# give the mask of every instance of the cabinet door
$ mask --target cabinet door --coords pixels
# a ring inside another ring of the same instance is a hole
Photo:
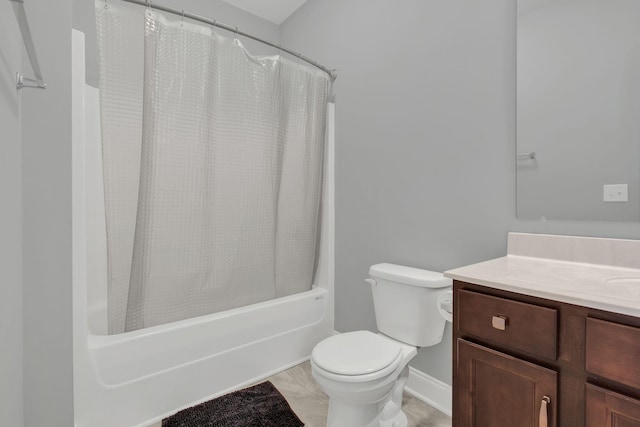
[[[640,427],[640,401],[587,383],[586,390],[586,427]]]
[[[458,338],[457,345],[457,372],[456,381],[457,407],[455,413],[458,427],[555,427],[557,415],[557,375],[554,371]]]

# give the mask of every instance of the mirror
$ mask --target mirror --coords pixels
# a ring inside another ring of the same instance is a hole
[[[517,39],[517,213],[518,219],[640,220],[640,0],[518,0]]]

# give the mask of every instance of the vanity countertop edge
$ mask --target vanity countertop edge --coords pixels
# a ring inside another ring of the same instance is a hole
[[[602,247],[602,253],[608,255],[611,251],[615,252],[618,243],[625,245],[625,255],[629,256],[629,248],[635,249],[636,245],[640,250],[640,241],[562,236],[539,235],[520,233],[509,233],[509,250],[506,256],[446,271],[444,276],[455,280],[512,292],[636,317],[640,317],[640,268],[583,262],[580,257],[560,256],[556,259],[520,255],[524,246],[523,242],[531,247],[532,243],[538,244],[542,239],[553,245],[552,249],[557,252],[559,243],[568,245],[568,253],[581,253],[584,243],[592,245],[589,249],[591,256],[597,256],[595,248]],[[544,248],[539,251],[545,253]]]

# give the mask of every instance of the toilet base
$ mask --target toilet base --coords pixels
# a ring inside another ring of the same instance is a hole
[[[409,427],[407,415],[401,409],[392,419],[386,420],[381,420],[379,412],[378,405],[369,405],[357,407],[349,405],[341,405],[336,402],[330,403],[327,423],[327,427],[363,426],[364,427]]]
[[[401,373],[386,397],[380,401],[367,404],[360,404],[346,403],[340,399],[330,398],[327,422],[327,427],[343,427],[347,426],[378,427],[408,427],[408,420],[405,413],[401,410],[403,391],[408,379],[409,370],[407,365]]]
[[[409,372],[408,365],[402,371],[394,386],[389,399],[385,404],[380,416],[379,427],[408,427],[408,420],[405,413],[401,409],[403,394],[405,386],[408,380]]]
[[[336,400],[330,399],[327,421],[327,427],[363,426],[364,427],[379,427],[379,412],[377,404],[361,405],[353,405],[345,404]]]
[[[382,421],[381,419],[378,425],[381,427],[408,427],[409,425],[407,417],[405,413],[401,410],[393,419],[386,421]]]

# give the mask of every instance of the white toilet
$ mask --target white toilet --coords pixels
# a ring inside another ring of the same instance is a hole
[[[451,321],[452,301],[451,280],[439,273],[408,267],[385,263],[372,266],[369,271],[370,279],[365,280],[371,284],[377,325],[380,334],[364,331],[349,332],[330,337],[317,344],[313,350],[311,359],[312,373],[319,385],[330,398],[327,427],[404,427],[408,425],[406,416],[401,409],[402,393],[408,377],[408,362],[417,354],[417,347],[431,346],[441,342],[446,320]]]

